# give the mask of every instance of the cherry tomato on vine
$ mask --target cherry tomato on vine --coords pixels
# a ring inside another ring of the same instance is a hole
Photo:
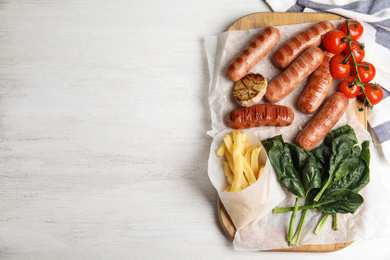
[[[339,30],[334,30],[329,32],[324,36],[323,41],[323,46],[329,51],[335,54],[338,54],[342,52],[346,47],[347,43],[346,38],[346,34],[343,32]]]
[[[350,23],[349,28],[351,34],[351,38],[352,40],[356,40],[360,38],[363,32],[363,26],[358,21],[354,20],[349,20]],[[339,29],[341,31],[348,35],[346,22],[342,23]]]
[[[332,57],[330,61],[330,68],[331,76],[334,78],[338,79],[342,79],[348,76],[350,72],[351,68],[350,62],[348,60],[344,60],[347,58],[344,56],[339,54]]]
[[[349,98],[354,98],[358,96],[360,92],[360,87],[357,86],[353,81],[355,77],[354,76],[350,76],[344,79],[343,80],[339,86],[338,91],[344,94]]]
[[[375,67],[370,63],[368,62],[362,62],[358,64],[358,68],[357,68],[360,78],[363,83],[367,83],[369,82],[375,77],[376,71]],[[356,72],[353,68],[352,72],[352,76],[356,75]]]
[[[383,92],[380,86],[376,84],[371,84],[373,85],[368,85],[364,86],[364,89],[367,96],[372,105],[375,105],[379,103],[383,98]],[[359,94],[358,99],[359,100],[362,102],[365,100],[363,92],[362,94]]]
[[[351,42],[351,46],[352,46],[353,53],[355,57],[356,62],[360,63],[364,58],[365,54],[365,52],[364,45],[361,45],[357,43],[353,42]],[[351,52],[351,51],[348,44],[344,51],[346,58]],[[351,64],[353,64],[353,60],[351,56],[349,60]]]

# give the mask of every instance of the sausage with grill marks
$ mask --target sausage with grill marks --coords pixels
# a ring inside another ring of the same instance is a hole
[[[311,47],[303,53],[286,69],[268,85],[266,93],[264,97],[267,101],[271,103],[275,103],[281,100],[289,94],[305,79],[320,65],[323,60],[324,56],[323,52],[320,48],[316,47]]]
[[[300,33],[291,39],[287,42],[274,54],[273,59],[274,64],[281,69],[283,69],[290,65],[299,55],[307,49],[311,47],[316,47],[320,45],[323,37],[326,33],[335,29],[334,25],[328,21],[322,21],[309,28],[309,29]]]
[[[279,105],[263,104],[259,104],[248,108],[240,108],[232,111],[227,115],[226,120],[226,124],[230,127],[234,129],[242,129],[254,127],[267,126],[286,126],[291,125],[294,119],[294,113],[292,109],[288,107]]]
[[[227,77],[232,80],[237,81],[244,77],[260,60],[264,58],[269,51],[276,45],[280,38],[280,34],[278,29],[274,27],[270,26],[265,28],[248,43],[247,45],[227,68]]]
[[[334,55],[333,53],[324,50],[324,59],[320,66],[314,71],[310,77],[309,81],[298,101],[298,108],[302,113],[310,114],[317,110],[318,108],[324,100],[329,90],[333,79],[331,75],[329,66],[330,60]]]
[[[342,117],[348,106],[349,102],[348,98],[344,94],[340,92],[336,92],[328,98],[323,106],[319,111],[296,137],[296,141],[297,145],[303,148],[308,151],[314,148],[314,146],[320,142],[327,134],[339,120]]]

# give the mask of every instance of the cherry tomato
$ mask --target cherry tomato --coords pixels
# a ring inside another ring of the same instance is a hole
[[[349,29],[351,34],[351,38],[352,40],[356,40],[360,38],[363,32],[363,26],[358,21],[354,20],[350,20],[349,23],[350,21]],[[346,23],[342,23],[339,29],[341,31],[348,35]]]
[[[352,81],[354,80],[354,76],[349,76],[343,80],[339,86],[338,91],[344,94],[349,98],[353,98],[357,97],[360,92],[360,87],[356,86],[356,84]]]
[[[334,78],[338,79],[342,79],[348,76],[350,72],[351,66],[348,60],[346,61],[345,59],[346,57],[342,55],[339,54],[332,57],[330,61],[330,68],[331,76]]]
[[[335,54],[338,54],[342,52],[346,47],[347,43],[346,38],[345,40],[346,35],[345,33],[339,30],[334,30],[329,32],[324,36],[323,41],[323,46],[329,51]]]
[[[369,82],[375,77],[376,71],[375,67],[370,63],[368,62],[362,62],[358,64],[358,71],[360,78],[363,83],[367,83]],[[353,68],[352,72],[352,76],[356,75],[356,72]]]
[[[351,41],[351,45],[352,47],[353,53],[355,57],[356,62],[360,63],[364,58],[365,54],[365,52],[364,45],[359,45],[358,43],[352,42]],[[351,52],[348,43],[347,46],[344,51],[346,58],[350,53]],[[351,56],[349,60],[351,64],[353,64],[353,60]]]
[[[368,85],[364,86],[364,89],[367,96],[367,97],[373,106],[379,103],[383,98],[383,92],[380,86],[375,84],[371,84],[373,85]],[[358,96],[358,101],[359,99],[362,103],[364,100],[364,95],[363,93]]]

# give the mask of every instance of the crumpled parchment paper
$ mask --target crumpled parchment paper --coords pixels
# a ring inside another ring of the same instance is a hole
[[[259,155],[259,165],[265,165],[264,171],[259,179],[253,184],[241,191],[237,192],[226,192],[224,191],[228,185],[228,183],[225,176],[222,177],[218,174],[213,174],[209,175],[211,182],[216,189],[219,197],[225,208],[231,218],[236,229],[241,229],[256,219],[260,219],[282,201],[285,199],[285,194],[278,182],[265,150],[260,141],[256,136],[249,132],[245,131],[240,132],[246,132],[250,147],[257,146],[261,146],[262,148]],[[208,172],[218,173],[223,172],[222,161],[226,159],[217,156],[216,151],[223,142],[223,139],[226,134],[230,133],[230,130],[224,130],[215,137],[211,147],[208,168],[209,166]]]
[[[377,173],[382,169],[376,169],[374,161],[379,159],[376,153],[371,152],[371,182],[359,193],[364,197],[365,201],[361,207],[353,214],[339,214],[338,222],[339,228],[336,232],[331,229],[332,220],[330,216],[320,235],[315,235],[314,230],[322,215],[309,209],[301,238],[301,244],[330,244],[346,242],[361,239],[374,239],[383,237],[385,233],[383,223],[389,223],[386,217],[377,213],[383,211],[383,205],[389,206],[389,196],[381,181],[381,176]],[[232,110],[239,107],[232,98],[232,90],[235,84],[225,76],[226,68],[231,61],[253,36],[262,29],[252,29],[250,30],[225,32],[215,36],[210,36],[205,39],[206,50],[210,74],[209,99],[211,118],[211,130],[207,133],[214,138],[210,153],[214,153],[218,147],[215,143],[221,144],[219,133],[231,130],[224,123],[225,116]],[[247,225],[239,226],[233,243],[236,250],[261,250],[280,249],[289,247],[286,238],[291,213],[273,213],[271,208],[264,208],[261,215]],[[292,125],[285,127],[261,127],[245,129],[245,132],[250,132],[261,140],[281,134],[286,142],[294,143],[295,137],[316,113],[309,115],[299,112],[296,107],[297,101],[307,82],[307,79],[289,95],[276,104],[290,106],[296,115]],[[294,25],[276,26],[280,31],[281,37],[279,42],[268,55],[253,68],[251,72],[262,74],[269,82],[282,72],[271,63],[271,58],[275,51],[291,37],[315,24],[313,23]],[[360,143],[365,140],[372,141],[370,135],[358,120],[350,103],[346,112],[334,127],[335,128],[348,124],[354,128]],[[215,166],[216,161],[210,157],[208,174],[214,185],[215,180],[225,178],[221,166]],[[295,201],[295,196],[282,188],[286,195],[285,199],[279,203],[278,207],[293,206]],[[375,30],[369,26],[365,26],[365,31],[360,41],[364,42],[369,41],[369,37],[375,34]],[[340,81],[334,79],[328,96],[335,92]],[[300,214],[298,212],[295,227],[297,227],[300,219]],[[337,28],[341,21],[332,21]],[[275,174],[272,168],[270,174]],[[370,44],[369,49],[375,48]],[[370,144],[371,151],[374,145]],[[263,99],[260,103],[266,103]],[[218,192],[219,188],[215,185]]]

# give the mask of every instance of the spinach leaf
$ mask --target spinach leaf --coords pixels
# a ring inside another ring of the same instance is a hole
[[[317,161],[314,156],[307,158],[306,162],[301,171],[301,177],[305,192],[305,196],[303,197],[307,197],[309,192],[314,189],[322,187],[321,186],[321,177],[317,162]]]
[[[370,142],[368,141],[364,141],[361,145],[362,149],[361,147],[361,153],[360,151],[359,157],[361,157],[366,163],[368,167],[370,163],[370,152],[369,148]]]
[[[357,156],[349,158],[342,163],[343,168],[347,169],[345,174],[339,178],[335,178],[326,191],[328,193],[333,191],[331,190],[342,189],[348,189],[353,191],[358,192],[370,182],[369,167],[370,156],[369,145],[369,141],[362,142],[361,149],[359,146],[355,146],[360,148],[355,151],[360,150]]]
[[[294,144],[285,143],[290,151],[293,158],[294,167],[298,170],[302,169],[304,167],[306,159],[312,155],[309,152],[302,148]]]
[[[265,148],[268,149],[268,156],[271,163],[276,173],[279,183],[283,185],[288,191],[299,197],[305,197],[305,192],[300,177],[300,175],[294,166],[293,159],[291,152],[288,145],[285,145],[283,140],[281,136],[276,136],[276,137],[264,140],[262,143]]]
[[[337,190],[333,190],[332,193],[325,193],[317,203],[313,205],[313,208],[326,214],[347,213],[354,213],[360,206],[364,201],[362,196],[357,193],[347,189],[341,189]]]
[[[347,158],[351,155],[352,149],[352,148],[356,143],[352,142],[349,136],[345,135],[337,137],[333,140],[331,150],[330,162],[330,166],[329,171],[333,174],[339,165],[341,161]]]
[[[352,153],[354,145],[358,143],[357,138],[354,131],[352,127],[347,125],[331,131],[331,134],[333,138],[331,146],[330,167],[330,172],[334,172],[339,164],[342,160],[349,157]],[[356,151],[353,152],[356,153]]]
[[[329,144],[328,146],[325,142],[321,144],[321,145],[311,151],[311,152],[315,157],[317,160],[317,162],[321,177],[321,182],[323,186],[327,181],[329,177],[328,171],[329,169],[329,162],[330,154],[331,150]]]
[[[283,171],[279,171],[279,173],[277,174],[279,182],[290,192],[299,197],[304,197],[305,195],[304,189],[298,172],[295,169],[292,164],[292,161],[288,149],[284,147],[282,155],[279,160],[275,163],[280,163],[280,169],[283,169]]]
[[[316,158],[309,152],[302,148],[294,144],[287,144],[288,148],[289,148],[293,158],[293,162],[295,167],[300,174],[300,178],[302,182],[304,189],[305,193],[304,197],[307,197],[308,193],[313,189],[321,187],[321,177],[320,172]]]
[[[266,139],[262,141],[262,144],[267,151],[268,151],[275,145],[285,146],[284,145],[284,141],[282,135],[278,135],[271,138]]]
[[[336,181],[337,181],[343,177],[349,172],[348,159],[343,160],[345,161],[341,161],[337,167],[337,168],[334,173],[334,177],[333,182]]]
[[[328,188],[326,193],[330,193],[337,189],[348,189],[355,192],[359,191],[369,183],[370,178],[369,173],[369,169],[365,161],[360,157],[354,157],[347,160],[348,170],[348,174],[338,180],[331,183]]]
[[[321,144],[321,145],[311,151],[311,152],[315,157],[317,160],[319,169],[320,169],[321,174],[325,173],[328,169],[328,164],[330,156],[330,146],[329,146],[324,143]]]
[[[354,145],[357,144],[357,139],[353,128],[347,125],[331,131],[331,134],[333,138],[331,145],[331,152],[329,162],[329,177],[327,181],[320,191],[314,199],[315,202],[319,201],[320,198],[330,184],[333,180],[335,175],[336,181],[343,177],[346,173],[346,165],[343,165],[343,161],[351,156]]]
[[[350,125],[346,125],[336,129],[335,129],[330,132],[332,137],[334,139],[340,136],[346,135],[352,142],[356,144],[358,141],[354,130]]]
[[[360,146],[357,145],[353,147],[351,152],[351,156],[350,157],[360,156],[358,155],[361,153],[361,149]]]

